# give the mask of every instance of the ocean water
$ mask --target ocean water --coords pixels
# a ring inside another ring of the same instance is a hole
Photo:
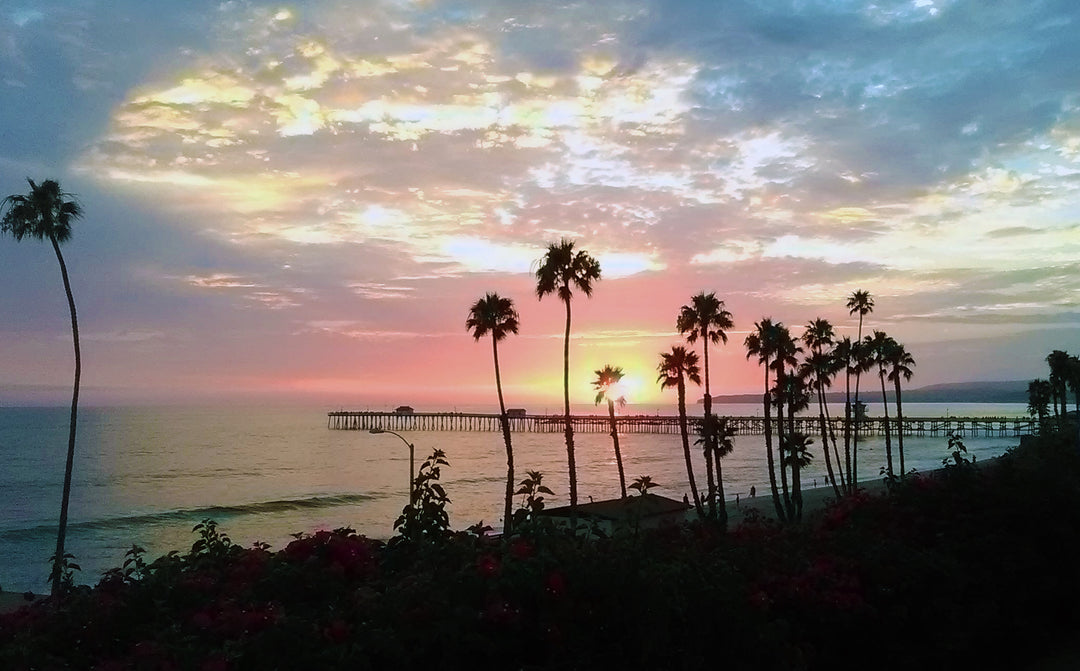
[[[94,584],[105,570],[122,564],[126,550],[139,543],[152,559],[171,550],[186,551],[195,539],[190,528],[205,518],[214,518],[236,543],[266,542],[278,549],[291,540],[290,534],[348,526],[374,538],[393,536],[392,524],[407,501],[410,474],[408,448],[394,435],[326,429],[326,406],[292,407],[238,407],[82,408],[80,414],[66,548],[81,566],[77,581]],[[48,558],[54,549],[67,441],[67,408],[0,408],[0,589],[47,591]],[[450,465],[441,478],[451,499],[449,510],[452,526],[461,529],[479,521],[500,526],[505,474],[505,451],[500,433],[410,432],[404,435],[415,445],[417,466],[435,447],[446,451]],[[655,492],[679,499],[689,488],[678,435],[626,434],[619,437],[628,482],[643,474],[660,483]],[[517,480],[528,470],[540,470],[552,491],[551,505],[567,504],[566,452],[561,433],[518,433],[513,436]],[[575,438],[581,501],[618,496],[618,476],[609,435],[579,432]],[[722,462],[727,497],[745,496],[754,485],[760,495],[768,490],[763,437],[737,436],[733,453]],[[1023,416],[1026,407],[1019,404],[905,404],[906,416]],[[939,467],[947,452],[945,438],[904,438],[907,467],[925,470]],[[873,437],[860,443],[860,478],[874,480],[885,461],[883,439]],[[981,460],[999,455],[1018,442],[1016,438],[966,438],[968,449]],[[814,465],[804,473],[805,486],[824,485],[825,466],[816,440]],[[731,415],[762,414],[759,405],[718,405],[714,412]],[[705,489],[704,459],[694,450],[694,466],[699,488]],[[674,408],[630,407],[624,412],[674,414]],[[575,408],[576,413],[602,413],[592,405]],[[492,412],[491,408],[458,408],[462,411]]]

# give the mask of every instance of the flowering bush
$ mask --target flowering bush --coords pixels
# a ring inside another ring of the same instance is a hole
[[[300,535],[281,550],[237,547],[210,519],[196,527],[198,538],[187,554],[171,553],[147,564],[140,548],[132,548],[124,567],[109,572],[98,584],[0,617],[0,669],[215,669],[610,668],[614,667],[701,668],[722,664],[738,668],[793,669],[901,668],[920,663],[934,668],[1030,663],[1029,651],[1076,626],[1080,581],[1074,566],[1080,542],[1080,460],[1072,449],[1030,449],[959,478],[910,478],[896,485],[887,496],[852,496],[798,526],[782,526],[757,517],[726,534],[709,524],[589,540],[538,526],[506,539],[423,526],[422,538],[438,535],[439,542],[382,542],[365,538],[346,528]]]

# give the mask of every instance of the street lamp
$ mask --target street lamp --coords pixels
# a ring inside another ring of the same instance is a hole
[[[410,460],[409,467],[409,500],[411,506],[414,502],[414,455],[415,449],[413,444],[408,441],[402,436],[394,431],[377,428],[372,428],[368,430],[370,434],[391,434],[397,437],[405,443],[409,449],[409,456]]]

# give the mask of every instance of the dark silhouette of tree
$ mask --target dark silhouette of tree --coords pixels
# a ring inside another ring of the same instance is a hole
[[[76,436],[77,416],[81,374],[81,354],[76,309],[67,269],[60,248],[72,236],[72,224],[83,216],[82,208],[72,195],[63,191],[56,180],[46,180],[39,185],[29,179],[30,192],[25,195],[10,195],[0,202],[0,211],[6,210],[0,220],[0,234],[11,234],[17,242],[27,238],[50,242],[58,261],[70,311],[75,363],[74,380],[69,422],[69,432],[60,517],[52,572],[50,577],[53,595],[60,593],[63,569],[66,563],[65,545]]]
[[[1052,388],[1049,381],[1042,379],[1038,379],[1030,381],[1027,389],[1028,401],[1028,412],[1031,417],[1039,419],[1038,420],[1041,429],[1049,413],[1048,407],[1052,397]]]
[[[677,389],[680,429],[688,478],[695,507],[700,518],[704,518],[704,512],[696,485],[690,451],[686,407],[686,380],[701,386],[700,371],[697,354],[680,346],[673,346],[671,352],[660,353],[661,360],[658,369],[659,375],[657,379],[662,390],[673,387]]]
[[[840,474],[839,479],[835,474],[829,450],[829,441],[830,421],[825,394],[825,389],[831,386],[833,377],[838,371],[836,360],[831,351],[833,345],[834,329],[828,321],[823,319],[815,319],[809,323],[803,333],[802,338],[809,351],[799,371],[800,376],[804,378],[816,392],[818,402],[819,420],[823,449],[829,482],[838,498],[847,488],[847,483],[843,475],[843,468],[837,451],[836,458],[836,469]],[[837,450],[835,437],[833,435],[833,449]]]
[[[612,398],[612,390],[624,377],[623,368],[606,365],[603,368],[595,371],[596,377],[592,384],[597,393],[595,400],[595,405],[606,399],[608,407],[610,427],[616,459],[620,485],[621,497],[626,499],[627,491],[623,463],[620,450],[617,426],[615,415],[615,404],[622,406],[626,403],[625,397]]]
[[[539,300],[550,294],[556,294],[564,303],[566,316],[564,342],[564,363],[563,367],[565,434],[568,462],[571,510],[576,513],[578,497],[575,454],[569,395],[569,341],[571,325],[571,301],[574,287],[587,297],[591,297],[594,282],[601,279],[601,269],[598,261],[583,251],[575,251],[575,243],[565,238],[558,243],[550,243],[535,274],[537,282],[536,293]]]
[[[734,327],[731,313],[726,310],[723,301],[716,298],[715,294],[701,292],[691,298],[691,303],[681,307],[676,324],[677,330],[686,337],[687,342],[692,345],[700,338],[703,344],[704,376],[704,415],[705,419],[711,416],[712,401],[710,384],[709,343],[717,344],[728,341],[727,330]],[[707,437],[704,448],[709,490],[708,498],[710,516],[715,517],[717,500],[713,476],[715,456],[715,446]],[[702,426],[715,426],[707,422]]]
[[[897,344],[894,340],[883,331],[875,330],[872,336],[867,336],[866,343],[868,351],[872,353],[873,360],[878,369],[878,373],[881,384],[886,444],[887,473],[890,478],[895,476],[892,451],[891,432],[885,383],[889,361]]]
[[[1070,355],[1067,372],[1067,382],[1070,389],[1074,395],[1075,403],[1075,409],[1077,416],[1077,421],[1080,422],[1080,357]]]
[[[747,335],[744,342],[747,352],[746,358],[757,357],[759,365],[764,369],[764,382],[763,403],[765,442],[771,492],[778,521],[787,521],[786,504],[782,501],[776,480],[776,472],[772,438],[770,383],[769,373],[777,348],[777,326],[771,319],[766,317],[755,323],[753,332]]]
[[[796,396],[804,390],[796,387],[797,369],[798,361],[797,356],[801,351],[787,327],[778,322],[774,327],[774,352],[772,365],[776,374],[776,381],[773,392],[773,399],[777,414],[777,430],[778,442],[782,451],[784,444],[784,437],[786,433],[794,432],[794,405],[803,401]],[[788,513],[788,520],[795,521],[797,504],[789,493],[787,473],[781,454],[781,484]],[[784,412],[786,408],[788,412],[788,422],[786,427],[784,421]],[[793,478],[798,475],[793,471]]]
[[[1051,385],[1053,409],[1055,417],[1064,415],[1066,411],[1067,396],[1066,387],[1069,374],[1069,355],[1063,350],[1053,350],[1046,358],[1050,371],[1049,381]]]
[[[888,354],[887,364],[889,368],[888,379],[894,383],[896,397],[897,419],[897,442],[900,467],[900,478],[905,477],[905,468],[901,383],[901,377],[905,381],[910,381],[913,375],[913,369],[916,364],[912,356],[903,345],[894,341],[893,345]]]
[[[849,472],[849,477],[854,488],[858,480],[858,429],[860,417],[858,415],[861,373],[865,360],[858,357],[859,349],[854,349],[856,365],[854,372],[856,379],[854,402],[854,406],[846,411],[853,421],[854,429],[852,433],[852,463]],[[873,311],[874,305],[873,299],[869,292],[864,290],[857,290],[852,293],[847,302],[847,306],[850,315],[859,314],[858,334],[855,343],[863,343],[862,330],[864,317]]]
[[[511,299],[501,297],[495,293],[487,293],[484,298],[477,300],[470,309],[465,328],[471,332],[476,342],[489,333],[492,337],[494,368],[500,411],[500,422],[506,450],[507,462],[507,477],[504,506],[504,534],[509,535],[513,528],[512,504],[515,482],[513,453],[510,428],[502,389],[497,344],[509,334],[517,334],[519,327],[519,317]]]
[[[808,449],[814,440],[804,433],[799,431],[791,431],[784,436],[783,443],[783,466],[791,469],[793,474],[793,486],[792,498],[794,502],[794,520],[802,520],[803,504],[801,485],[801,479],[798,474],[812,463],[812,456]]]
[[[728,519],[724,489],[721,460],[732,452],[734,447],[733,437],[736,433],[736,429],[729,425],[727,418],[714,415],[704,415],[700,429],[700,438],[694,443],[702,446],[703,451],[711,449],[716,459],[716,485],[719,508],[717,519],[722,527],[726,528]]]

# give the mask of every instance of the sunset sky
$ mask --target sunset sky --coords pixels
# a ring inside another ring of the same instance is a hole
[[[714,394],[757,391],[762,376],[741,345],[748,328],[765,315],[795,328],[820,315],[854,336],[844,303],[853,289],[869,289],[878,304],[866,327],[884,329],[908,347],[918,363],[913,384],[1043,377],[1049,349],[1080,350],[1080,5],[1073,0],[856,0],[549,2],[545,0],[297,2],[0,1],[0,195],[27,192],[26,178],[56,178],[87,210],[66,250],[83,336],[86,403],[308,398],[338,407],[494,402],[490,342],[475,343],[463,327],[470,304],[489,290],[515,299],[522,329],[500,349],[509,404],[559,403],[563,308],[555,299],[536,300],[533,272],[546,244],[567,237],[599,259],[604,274],[591,299],[575,298],[571,369],[573,399],[589,404],[591,371],[607,363],[624,366],[638,402],[664,400],[655,383],[658,354],[680,340],[673,328],[678,309],[699,291],[715,291],[735,317],[729,345],[712,351]],[[0,238],[0,403],[65,402],[72,366],[68,313],[56,261],[48,245]]]

